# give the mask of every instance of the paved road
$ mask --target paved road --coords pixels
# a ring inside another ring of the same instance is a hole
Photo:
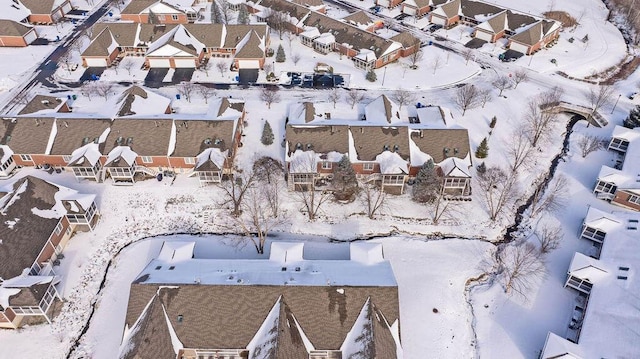
[[[34,71],[33,77],[26,81],[20,90],[4,107],[0,113],[7,113],[16,106],[16,98],[22,97],[21,95],[35,87],[39,84],[54,89],[60,87],[51,79],[58,66],[58,61],[63,55],[69,51],[69,46],[81,36],[84,31],[92,26],[103,16],[106,14],[111,5],[114,0],[107,0],[101,7],[96,10],[82,22],[77,25],[60,43],[60,44]]]

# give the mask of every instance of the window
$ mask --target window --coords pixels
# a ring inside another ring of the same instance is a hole
[[[332,167],[332,163],[328,161],[323,161],[322,164],[322,169],[330,170]]]
[[[172,15],[172,20],[178,20],[178,15]]]
[[[628,202],[640,205],[640,196],[636,195],[630,195],[628,198]]]
[[[609,149],[618,150],[625,153],[628,147],[629,143],[627,140],[618,138],[612,138],[612,139],[609,145]]]
[[[62,226],[61,222],[58,222],[57,226],[55,227],[54,232],[56,236],[60,235],[62,231]]]
[[[30,155],[20,155],[21,160],[24,161],[32,161],[32,159]]]
[[[152,157],[148,156],[142,156],[141,159],[142,157],[142,162],[145,163],[151,163],[153,162]]]
[[[596,186],[595,192],[601,192],[613,194],[616,190],[617,188],[615,184],[610,183],[602,181],[598,181],[598,182]]]
[[[606,232],[596,229],[591,227],[585,226],[582,232],[582,237],[586,239],[594,240],[594,241],[602,243],[604,241],[606,234]]]
[[[196,159],[192,157],[189,157],[185,158],[185,163],[188,164],[195,164],[195,161]]]
[[[68,163],[71,159],[71,156],[69,155],[64,155],[63,158],[64,161]]]
[[[374,167],[374,163],[364,163],[363,166],[363,170],[366,171],[373,171]]]

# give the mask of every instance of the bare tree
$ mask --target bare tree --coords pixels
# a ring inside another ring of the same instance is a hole
[[[412,69],[416,69],[417,67],[417,63],[421,61],[424,57],[424,53],[422,49],[420,48],[421,44],[420,40],[418,39],[417,38],[413,45],[414,47],[415,45],[416,49],[410,56],[409,54],[409,59],[411,63],[411,67]]]
[[[96,94],[95,87],[95,82],[90,81],[86,81],[81,85],[80,89],[80,93],[84,96],[85,96],[89,99],[91,99],[91,96]]]
[[[527,70],[525,69],[519,69],[514,72],[513,77],[514,89],[516,89],[519,84],[520,83],[525,82],[529,80],[529,76]]]
[[[598,85],[597,89],[591,88],[587,95],[587,99],[591,106],[592,110],[591,117],[598,111],[607,103],[611,100],[614,89],[612,86],[604,85]]]
[[[334,110],[336,107],[336,105],[339,100],[340,100],[341,96],[338,88],[332,88],[329,92],[328,96],[328,100],[333,103]]]
[[[535,234],[540,244],[540,252],[543,254],[547,254],[558,248],[564,236],[563,230],[559,227],[552,227],[545,225],[540,232],[536,231]]]
[[[125,58],[120,64],[120,68],[121,67],[127,71],[130,76],[131,74],[131,72],[136,65],[136,64],[133,60],[129,58]]]
[[[498,167],[488,167],[485,172],[477,175],[478,186],[480,189],[486,205],[491,220],[494,222],[501,213],[506,205],[514,199],[515,195],[515,176],[512,174],[508,174],[502,169]]]
[[[577,144],[581,151],[582,158],[584,158],[591,153],[605,148],[606,140],[600,137],[595,136],[591,135],[582,135],[578,140]]]
[[[270,215],[267,202],[264,197],[264,192],[254,187],[249,187],[245,194],[246,198],[242,205],[242,213],[238,216],[234,216],[234,222],[241,230],[245,238],[249,239],[259,254],[263,254],[267,237],[270,231],[276,227],[286,223],[287,219],[283,216],[279,217]]]
[[[507,89],[511,88],[512,84],[510,78],[504,75],[498,75],[492,82],[492,84],[495,88],[499,90],[499,92],[498,96],[502,96],[503,91]]]
[[[517,172],[520,167],[527,161],[531,162],[534,161],[535,155],[534,147],[532,145],[525,128],[517,127],[511,134],[508,141],[505,142],[507,146],[505,150],[509,163],[510,168],[512,172]]]
[[[473,50],[469,48],[465,48],[461,53],[462,56],[465,61],[465,66],[469,64],[467,63],[473,58],[474,54]]]
[[[84,45],[85,37],[86,33],[84,31],[81,36],[75,41],[74,41],[70,44],[69,48],[71,51],[75,51],[79,53],[80,54],[82,53],[83,45]]]
[[[215,89],[202,85],[197,85],[196,89],[198,93],[202,96],[205,101],[205,104],[208,104],[208,99],[216,95],[216,93]]]
[[[290,59],[293,63],[295,67],[297,64],[301,59],[301,55],[298,53],[293,53],[290,55]]]
[[[360,200],[365,208],[367,215],[369,219],[374,219],[376,214],[383,210],[385,206],[386,193],[378,186],[374,183],[366,182],[368,183],[360,183],[361,192]]]
[[[365,97],[365,95],[362,91],[354,89],[350,89],[348,93],[347,94],[347,103],[351,105],[351,109],[353,109],[357,103],[361,102]]]
[[[262,192],[263,197],[269,208],[273,217],[276,217],[280,215],[280,199],[282,191],[284,191],[285,186],[283,174],[283,167],[281,163],[274,159],[269,157],[263,157],[254,162],[253,168],[255,175],[256,182]]]
[[[231,215],[238,218],[242,213],[242,207],[244,198],[247,190],[253,186],[254,178],[253,172],[249,173],[241,173],[236,170],[234,174],[229,179],[218,184],[218,187],[224,191],[225,202],[224,200],[223,204],[231,203],[232,207]]]
[[[534,184],[535,188],[529,209],[531,217],[535,217],[544,212],[551,213],[559,210],[563,208],[567,200],[567,190],[568,182],[566,177],[562,175],[556,175],[556,177],[545,186],[540,184],[543,179],[537,180]]]
[[[316,218],[323,204],[331,198],[330,192],[322,190],[316,192],[315,185],[311,184],[304,188],[299,188],[299,191],[296,192],[297,197],[302,203],[304,210],[307,214],[309,221],[314,221]]]
[[[433,70],[433,75],[435,75],[437,70],[443,66],[443,61],[441,57],[441,56],[438,55],[433,59],[431,63],[431,67]]]
[[[101,82],[96,82],[94,87],[95,89],[95,93],[100,96],[107,100],[110,95],[113,93],[114,84],[110,82],[99,81]]]
[[[224,75],[229,69],[229,65],[224,61],[217,61],[215,65],[216,69],[220,72],[221,76],[225,76]]]
[[[399,109],[400,109],[405,105],[411,104],[412,103],[416,101],[416,96],[413,92],[400,88],[399,88],[393,92],[391,96],[392,100],[393,100],[399,105]]]
[[[452,202],[445,199],[444,193],[439,192],[432,203],[430,205],[431,213],[431,217],[433,225],[438,225],[441,219],[446,215],[448,216],[453,210],[455,206]]]
[[[288,44],[290,54],[292,51],[292,46],[293,38],[294,40],[296,36],[295,34],[291,32],[287,32],[285,36]]]
[[[233,16],[233,12],[230,6],[230,3],[226,0],[217,0],[219,4],[220,11],[224,24],[230,24],[231,22],[231,17]]]
[[[59,63],[64,64],[65,70],[70,74],[72,70],[72,58],[70,53],[68,52],[67,52],[61,56],[58,61]]]
[[[486,104],[486,103],[491,101],[493,97],[492,92],[489,88],[483,88],[479,90],[479,98],[481,105],[482,108],[484,108]]]
[[[498,260],[504,276],[504,281],[505,293],[509,293],[515,292],[526,298],[529,290],[531,290],[536,280],[545,275],[545,268],[541,254],[535,246],[529,242],[525,242],[517,245],[509,245],[501,251]]]
[[[191,102],[191,97],[195,89],[195,84],[191,82],[187,82],[185,81],[176,86],[176,88],[179,94],[183,96],[188,102]]]
[[[270,28],[271,28],[278,32],[280,41],[282,39],[282,35],[286,28],[287,21],[286,17],[287,17],[284,13],[272,9],[268,9],[265,19]]]
[[[278,87],[274,86],[266,86],[261,89],[260,94],[260,99],[266,103],[269,110],[272,103],[281,101],[280,100],[280,96],[278,92]]]
[[[467,109],[470,109],[476,107],[480,104],[480,91],[473,85],[466,84],[466,85],[459,87],[456,91],[455,95],[454,102],[459,108],[462,112],[462,116],[464,116]]]
[[[531,142],[534,147],[538,145],[539,141],[544,139],[549,136],[552,125],[556,122],[558,118],[556,114],[552,111],[552,107],[559,103],[562,95],[562,91],[556,87],[555,88],[540,95],[528,102],[524,119],[528,135]]]

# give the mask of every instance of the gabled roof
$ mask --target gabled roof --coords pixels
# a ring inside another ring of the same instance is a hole
[[[409,159],[410,152],[409,149],[409,139],[407,127],[366,126],[351,126],[350,131],[353,141],[354,148],[357,158],[351,158],[351,162],[360,161],[375,161],[377,156],[386,151],[396,152],[403,160]]]
[[[439,15],[448,18],[452,18],[456,16],[461,15],[461,0],[453,0],[443,4],[432,11],[433,14]]]
[[[151,119],[130,119],[116,118],[112,123],[110,132],[106,140],[104,151],[108,153],[117,146],[128,146],[135,152],[142,156],[167,156],[170,144],[173,123],[172,119],[165,118]]]
[[[366,26],[373,24],[374,22],[365,11],[360,10],[350,14],[341,19],[356,26],[361,25],[368,25]]]
[[[122,93],[120,99],[117,104],[118,109],[116,115],[117,117],[130,116],[146,116],[163,114],[167,114],[170,110],[171,99],[141,87],[134,85]]]
[[[18,0],[14,0],[12,1],[4,1],[0,3],[0,19],[13,20],[11,21],[21,22],[26,21],[31,12],[27,7]]]
[[[31,12],[31,14],[47,14],[47,15],[51,14],[53,10],[61,5],[66,1],[64,0],[20,0]]]
[[[43,211],[52,210],[56,205],[56,194],[60,191],[59,187],[36,177],[28,176],[14,181],[4,196],[0,200],[0,215],[4,218],[0,222],[0,277],[6,280],[21,275],[26,268],[30,268],[47,241],[57,224],[64,213],[52,211],[51,216],[43,216],[41,212],[37,215],[32,209]]]
[[[206,46],[201,42],[181,24],[179,24],[171,30],[155,41],[150,44],[147,53],[148,56],[179,56],[181,51],[191,55],[196,56],[201,53]]]
[[[102,144],[98,147],[104,148],[103,143],[109,130],[111,123],[111,119],[93,119],[70,118],[56,120],[57,131],[50,153],[52,155],[71,155],[77,149],[89,143],[95,142]]]
[[[469,170],[469,165],[463,160],[459,158],[454,157],[450,157],[445,159],[441,162],[438,165],[444,177],[472,178]]]
[[[121,12],[123,14],[147,14],[151,11],[157,14],[174,14],[183,13],[183,11],[177,7],[172,4],[167,3],[162,1],[154,0],[134,0],[129,3]]]
[[[256,32],[253,30],[246,34],[242,42],[238,43],[236,49],[235,58],[242,59],[250,59],[261,58],[265,56],[265,44],[264,39],[261,39]]]
[[[294,103],[289,105],[288,118],[289,123],[293,124],[297,124],[308,123],[314,120],[316,116],[314,104],[311,102],[304,102],[300,103]]]
[[[130,147],[126,146],[115,146],[108,154],[107,159],[105,163],[105,167],[129,167],[134,164],[138,154],[133,151]]]
[[[469,139],[467,129],[459,128],[449,128],[447,129],[429,129],[415,130],[411,131],[411,139],[416,145],[420,151],[427,154],[432,157],[435,163],[440,163],[448,157],[456,157],[462,159],[466,158],[470,151]],[[448,153],[445,152],[448,148]]]
[[[0,19],[0,36],[10,36],[21,37],[29,32],[35,28],[12,20],[6,20]]]
[[[0,126],[0,144],[7,145],[17,154],[46,154],[50,149],[49,144],[55,128],[55,119],[47,117],[20,117],[22,118],[2,120],[2,126]]]
[[[113,35],[109,26],[104,28],[100,29],[100,31],[92,40],[88,47],[82,52],[82,56],[109,56],[113,50],[113,46],[117,41]]]
[[[55,113],[59,111],[62,106],[66,103],[66,99],[50,96],[40,95],[36,95],[32,100],[28,102],[25,106],[17,115],[33,114],[37,112],[41,112],[41,114],[48,113]]]
[[[390,124],[401,121],[400,114],[398,106],[385,95],[381,95],[365,106],[365,116],[368,123],[383,125],[384,123]]]
[[[215,120],[181,120],[175,119],[176,131],[176,144],[175,149],[171,156],[176,157],[195,157],[204,151],[209,148],[215,148],[224,152],[233,148],[234,134],[236,125],[236,121]]]
[[[287,155],[290,155],[298,149],[296,144],[300,144],[302,150],[307,150],[311,149],[317,153],[322,154],[326,154],[330,152],[336,152],[345,154],[349,152],[348,141],[349,135],[348,136],[349,127],[345,125],[325,126],[308,126],[286,125],[286,138],[288,147],[288,151]]]

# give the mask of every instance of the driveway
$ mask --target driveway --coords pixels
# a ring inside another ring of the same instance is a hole
[[[86,81],[93,81],[98,79],[95,77],[100,77],[106,69],[106,67],[90,67],[85,70],[85,71],[81,77],[80,76],[79,82],[82,83]]]
[[[259,71],[259,69],[239,69],[238,74],[239,80],[238,78],[239,84],[245,85],[249,84],[253,84],[257,82]]]
[[[172,79],[172,84],[178,84],[182,82],[187,82],[191,81],[192,78],[195,71],[195,69],[193,68],[176,68]]]
[[[163,80],[167,74],[170,68],[150,68],[144,80],[145,87],[155,88],[159,88],[163,86]]]

